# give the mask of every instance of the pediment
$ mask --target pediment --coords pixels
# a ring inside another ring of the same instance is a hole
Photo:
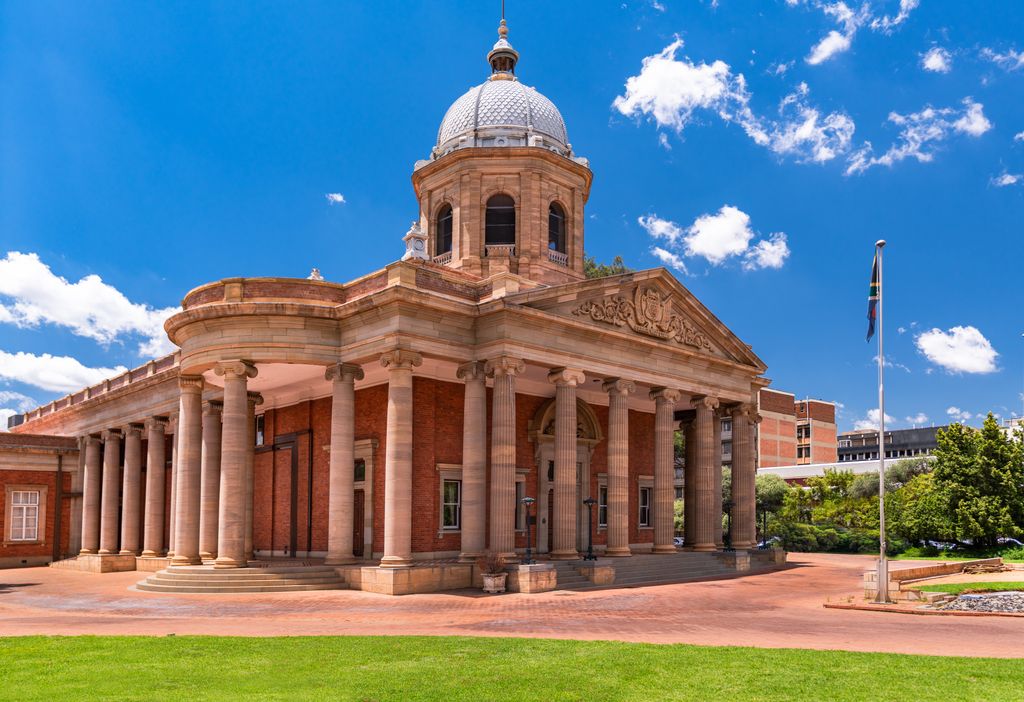
[[[653,269],[536,290],[510,297],[508,301],[604,328],[637,335],[646,339],[758,368],[761,373],[765,368],[763,362],[689,291],[664,269]]]

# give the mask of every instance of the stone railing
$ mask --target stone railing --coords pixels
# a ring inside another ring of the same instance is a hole
[[[511,257],[515,255],[515,244],[494,244],[485,246],[485,252],[487,257]]]
[[[451,263],[452,259],[452,253],[453,252],[449,251],[433,257],[432,261],[437,264],[442,265],[447,265]]]
[[[562,266],[568,266],[568,255],[564,253],[555,250],[549,249],[548,254],[549,261]]]

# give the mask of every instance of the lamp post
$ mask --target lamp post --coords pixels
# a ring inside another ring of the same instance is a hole
[[[597,504],[597,500],[592,497],[589,497],[582,501],[588,508],[588,527],[587,531],[588,541],[588,545],[587,552],[583,559],[585,561],[596,561],[597,558],[593,551],[592,532],[593,506]]]
[[[536,500],[532,497],[526,496],[521,499],[521,502],[524,507],[525,513],[527,544],[523,564],[528,565],[533,563],[532,557],[531,540],[531,525],[533,521],[531,513],[531,509]]]
[[[731,516],[731,512],[734,505],[733,501],[729,500],[724,504],[727,522],[727,526],[725,540],[725,546],[724,550],[729,552],[734,551],[732,544],[732,536],[731,529],[732,525]]]

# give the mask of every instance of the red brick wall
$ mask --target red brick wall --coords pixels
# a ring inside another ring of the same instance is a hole
[[[52,556],[55,532],[57,479],[57,471],[4,470],[0,472],[0,498],[5,501],[0,507],[0,533],[5,541],[0,541],[0,559]],[[6,491],[9,485],[46,486],[45,526],[41,524],[43,543],[29,544],[5,543],[8,531],[6,520]],[[70,509],[71,499],[64,499],[62,507],[61,529],[60,540],[62,554],[66,552],[69,541]],[[71,475],[65,471],[63,475],[63,488],[66,493],[71,490]]]

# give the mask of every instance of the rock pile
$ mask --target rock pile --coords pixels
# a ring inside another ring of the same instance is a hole
[[[1024,592],[1018,591],[1008,591],[995,593],[979,594],[964,594],[949,602],[938,605],[934,609],[945,610],[989,612],[1024,613]]]

